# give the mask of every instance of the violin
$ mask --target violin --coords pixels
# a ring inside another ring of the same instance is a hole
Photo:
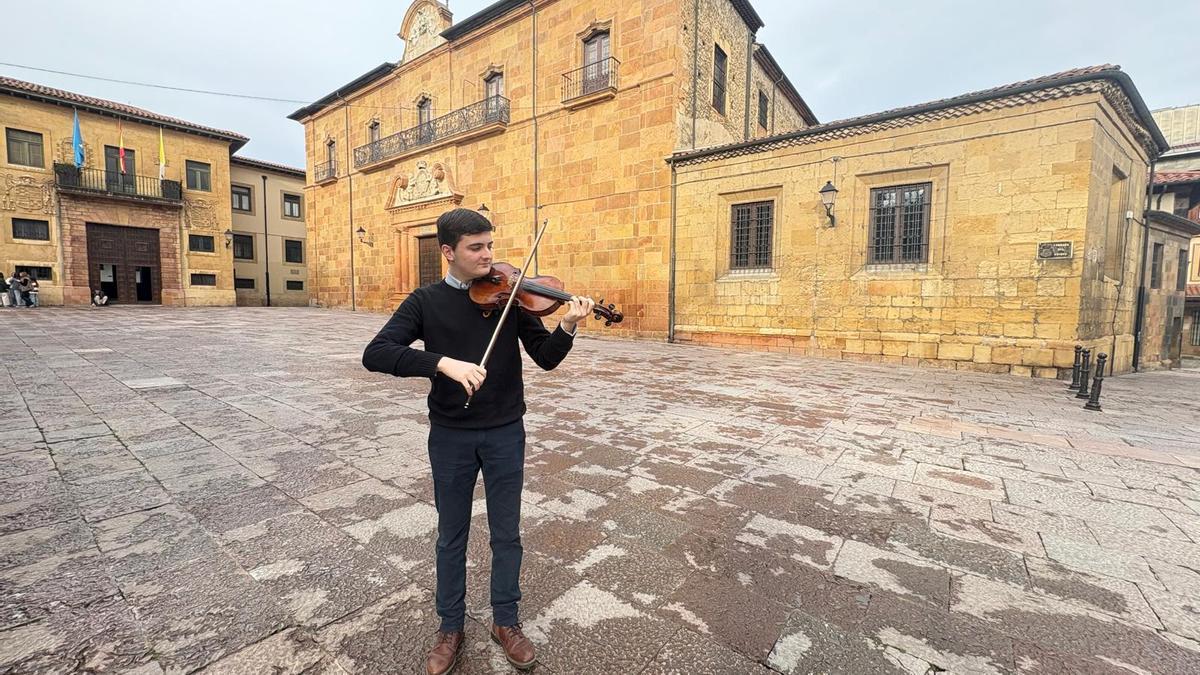
[[[542,275],[523,278],[516,289],[513,303],[530,314],[541,317],[554,313],[563,303],[571,300],[572,294],[563,290],[565,284],[553,276]],[[472,302],[482,310],[487,311],[505,308],[521,273],[519,269],[505,262],[494,262],[488,274],[473,280],[469,288],[469,296]],[[594,305],[593,311],[597,319],[604,318],[606,326],[622,322],[623,314],[612,304],[604,305],[602,299]]]

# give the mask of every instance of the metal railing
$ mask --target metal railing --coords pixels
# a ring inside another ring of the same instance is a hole
[[[319,182],[337,177],[337,164],[336,159],[322,163],[316,164],[314,168],[314,181]]]
[[[610,88],[617,89],[619,61],[614,57],[608,57],[564,74],[563,91],[563,102],[568,101]]]
[[[502,96],[494,96],[456,110],[427,122],[354,149],[354,168],[363,167],[406,152],[414,148],[434,143],[456,135],[496,123],[507,124],[510,120],[510,101]]]
[[[181,185],[179,181],[160,179],[156,177],[143,176],[92,168],[78,168],[73,165],[56,163],[54,167],[55,173],[55,183],[58,188],[122,196],[161,199],[182,202]]]

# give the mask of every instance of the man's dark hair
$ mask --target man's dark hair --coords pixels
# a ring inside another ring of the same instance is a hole
[[[465,208],[456,208],[441,215],[436,222],[438,239],[439,243],[455,248],[463,236],[493,231],[493,226],[483,215],[476,211]]]

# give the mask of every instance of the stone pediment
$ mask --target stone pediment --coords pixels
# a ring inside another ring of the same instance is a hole
[[[447,42],[440,34],[451,26],[452,16],[447,7],[435,0],[416,0],[407,11],[398,36],[406,43],[401,63],[410,61]]]
[[[462,202],[463,194],[455,188],[449,170],[441,162],[436,162],[431,165],[424,160],[419,160],[411,173],[402,174],[393,182],[387,208],[391,210],[415,207],[441,202],[448,202],[456,205]]]

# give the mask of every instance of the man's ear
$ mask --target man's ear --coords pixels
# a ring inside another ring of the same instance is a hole
[[[440,249],[445,259],[449,262],[453,262],[453,248],[445,244],[441,244]]]

